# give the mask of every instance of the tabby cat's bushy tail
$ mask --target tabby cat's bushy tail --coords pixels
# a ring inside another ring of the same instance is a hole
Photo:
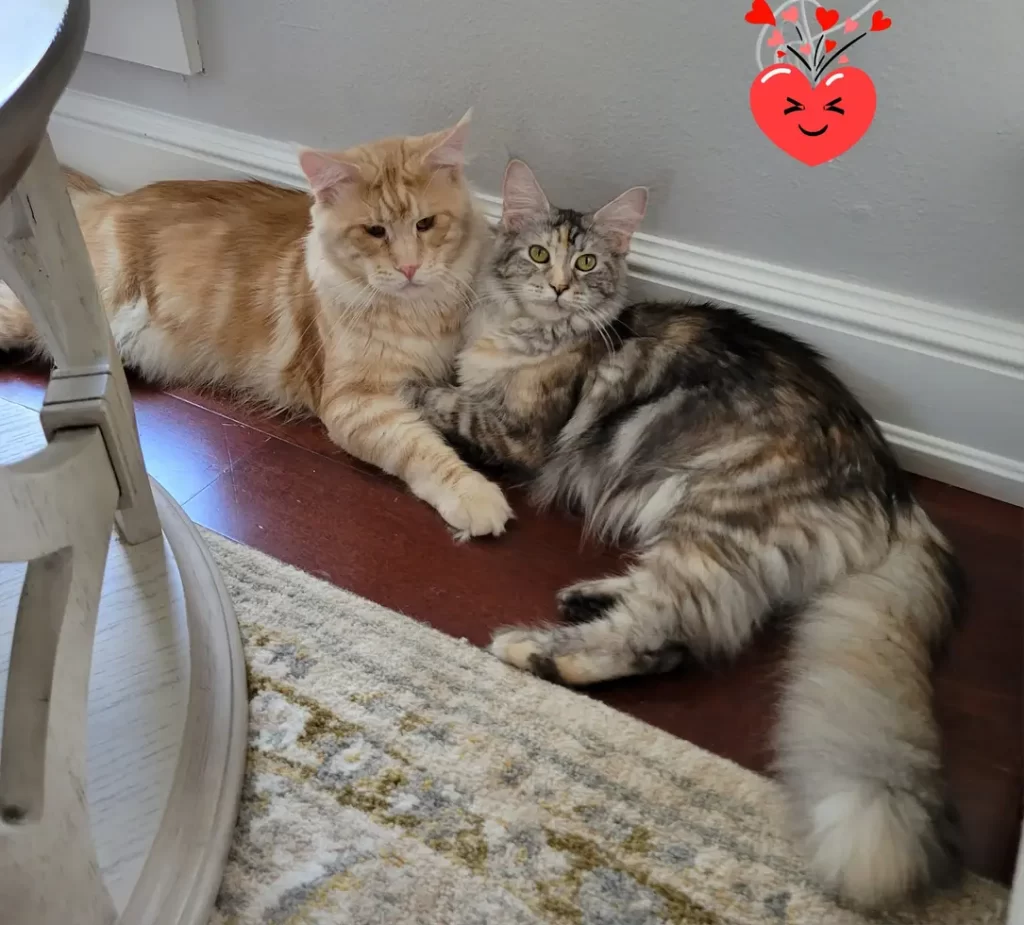
[[[880,908],[924,887],[950,881],[959,871],[958,826],[947,799],[941,768],[939,732],[933,715],[930,673],[933,649],[944,637],[960,597],[958,567],[943,538],[918,508],[899,518],[899,532],[886,557],[874,570],[845,576],[825,594],[812,601],[796,622],[788,683],[783,696],[777,742],[777,766],[790,797],[814,875],[844,897],[864,907]]]
[[[933,652],[946,635],[959,600],[959,569],[946,541],[912,500],[897,513],[891,530],[878,537],[877,556],[862,548],[858,554],[866,562],[827,581],[794,616],[794,633],[777,737],[777,767],[792,807],[792,815],[815,879],[858,907],[878,909],[897,903],[923,888],[948,882],[959,871],[958,826],[947,800],[930,677]],[[706,561],[668,546],[652,548],[627,575],[580,583],[559,594],[564,623],[549,627],[507,628],[496,633],[490,650],[505,661],[561,683],[579,685],[672,668],[690,654],[700,659],[740,652],[773,600],[790,600],[813,564],[826,565],[824,554],[807,555],[805,566],[786,573],[777,567],[781,556],[768,554],[740,562],[733,571],[721,567],[722,552]],[[830,535],[825,552],[865,538],[862,532]]]

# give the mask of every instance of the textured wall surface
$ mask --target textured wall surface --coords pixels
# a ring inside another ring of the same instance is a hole
[[[383,135],[437,129],[475,105],[473,180],[484,191],[497,192],[506,156],[512,152],[530,161],[556,203],[596,206],[631,184],[648,183],[655,193],[646,230],[696,244],[856,281],[1005,318],[1024,319],[1024,54],[1010,19],[1019,12],[1016,0],[883,4],[895,25],[858,43],[850,57],[873,77],[880,97],[875,122],[862,142],[836,162],[809,169],[776,149],[756,129],[747,105],[757,29],[743,21],[747,0],[646,0],[642,3],[569,0],[204,0],[196,5],[205,74],[187,78],[88,55],[72,85],[82,90],[268,137],[338,147]],[[847,16],[864,4],[845,1],[837,6]]]

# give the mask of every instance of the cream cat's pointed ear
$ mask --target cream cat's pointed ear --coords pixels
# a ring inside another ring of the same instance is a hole
[[[348,184],[356,182],[361,175],[357,165],[339,160],[328,152],[307,149],[300,152],[299,159],[300,166],[308,180],[311,188],[318,200],[329,198],[331,194]]]
[[[550,212],[550,204],[535,176],[526,163],[514,158],[507,165],[504,177],[502,191],[503,203],[501,223],[508,230],[516,230],[532,219],[547,216]]]
[[[604,233],[611,235],[616,241],[617,248],[622,252],[628,251],[631,238],[643,220],[646,210],[648,198],[648,190],[644,187],[634,187],[625,192],[594,213],[593,222],[594,226]]]
[[[461,169],[465,163],[465,146],[472,114],[471,107],[453,128],[430,137],[437,142],[424,156],[424,163],[432,167]]]

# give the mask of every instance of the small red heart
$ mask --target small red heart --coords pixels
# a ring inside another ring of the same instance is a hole
[[[836,47],[837,43],[835,40],[825,39],[825,45],[826,53],[830,52]]]
[[[766,0],[753,0],[751,9],[744,17],[747,23],[767,25],[776,25],[776,20],[774,15]]]
[[[770,140],[785,153],[810,166],[816,166],[838,157],[856,144],[870,128],[876,110],[876,91],[871,78],[862,70],[850,67],[838,69],[812,88],[806,76],[794,66],[776,64],[768,67],[754,79],[750,93],[750,108],[756,123]]]
[[[892,20],[884,15],[883,10],[878,10],[873,13],[871,24],[870,31],[883,31],[888,29],[892,24]]]
[[[838,23],[840,16],[839,11],[832,9],[826,9],[818,7],[815,14],[820,27],[824,30],[828,30]]]
[[[776,53],[778,58],[783,58],[786,56],[787,52],[782,50],[780,50]]]

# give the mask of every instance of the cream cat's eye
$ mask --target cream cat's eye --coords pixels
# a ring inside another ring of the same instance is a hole
[[[548,263],[550,259],[550,255],[548,250],[542,246],[538,245],[531,245],[528,251],[531,260],[539,264],[544,264]]]
[[[384,238],[386,234],[386,228],[381,225],[368,225],[363,228],[371,237],[378,238]]]
[[[416,224],[416,229],[420,232],[425,232],[434,227],[435,221],[435,216],[430,216],[420,219]]]
[[[579,256],[575,262],[575,267],[582,272],[587,272],[593,269],[597,263],[597,258],[591,254],[584,254]]]

